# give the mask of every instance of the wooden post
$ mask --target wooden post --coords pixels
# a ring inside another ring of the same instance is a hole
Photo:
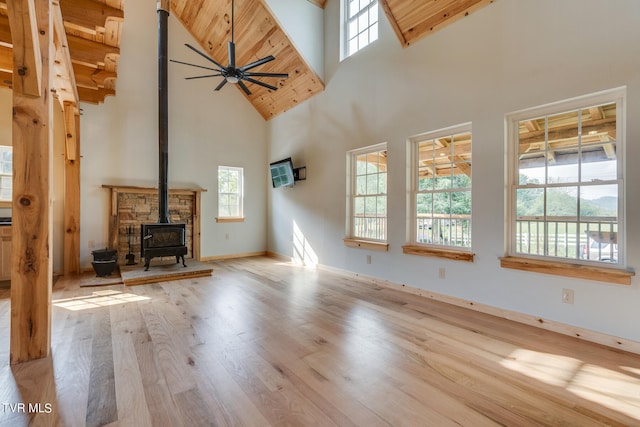
[[[66,136],[65,153],[65,165],[64,222],[65,226],[63,275],[80,274],[80,179],[79,116],[76,104],[64,101],[65,131]]]
[[[52,188],[53,106],[51,93],[53,46],[53,30],[50,0],[14,0],[7,3],[9,14],[14,56],[13,75],[22,77],[22,85],[14,85],[13,96],[13,199],[12,206],[13,228],[12,237],[11,318],[10,363],[14,364],[30,360],[46,357],[50,354],[51,323],[52,258],[50,253],[52,229]],[[33,87],[33,81],[37,76],[22,59],[35,57],[41,68],[41,87],[38,96],[23,88]],[[37,31],[28,31],[24,22],[36,22]],[[25,3],[34,6],[25,8]],[[39,46],[38,51],[31,51]]]

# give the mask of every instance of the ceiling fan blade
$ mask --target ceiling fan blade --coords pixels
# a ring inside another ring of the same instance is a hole
[[[257,61],[251,63],[240,68],[239,69],[243,72],[261,65],[265,63],[269,62],[275,59],[275,57],[271,55],[268,56]]]
[[[240,80],[239,79],[238,84],[247,95],[251,95],[251,92],[244,83]]]
[[[227,83],[227,82],[226,78],[222,80],[218,86],[213,90],[218,91]]]
[[[250,82],[264,87],[274,91],[278,89],[277,87],[267,84],[251,78],[252,77],[245,77],[244,79]]]
[[[286,73],[277,73],[257,72],[245,72],[244,75],[254,77],[270,77],[283,78],[287,78],[290,76]]]
[[[187,80],[196,79],[214,77],[218,77],[223,75],[220,73],[215,74],[207,75],[190,77],[184,78]]]
[[[220,68],[226,68],[213,59],[206,54],[200,51],[189,44],[187,43],[185,43],[185,47],[186,46],[192,50],[206,59],[213,63]]]
[[[203,66],[185,62],[174,60],[170,60],[170,62],[172,62],[190,66],[205,69],[215,71],[219,71],[219,70],[214,68],[208,67]]]
[[[234,68],[235,68],[235,46],[234,42],[230,41],[228,43],[228,53],[229,63],[229,67]]]

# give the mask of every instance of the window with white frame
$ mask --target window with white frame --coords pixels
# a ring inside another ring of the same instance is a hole
[[[218,166],[218,218],[243,218],[243,168],[238,167]]]
[[[472,142],[471,123],[427,133],[410,139],[412,161],[411,174],[412,178],[411,193],[412,219],[410,227],[412,237],[410,243],[421,245],[433,245],[468,251],[471,247],[471,189],[472,181],[471,174]]]
[[[624,186],[623,161],[624,145],[623,118],[625,89],[617,89],[507,115],[510,168],[509,204],[511,213],[509,221],[509,254],[515,256],[530,256],[583,263],[604,263],[623,264],[624,232]]]
[[[378,37],[378,0],[344,0],[345,10],[345,26],[344,35],[345,45],[344,50],[345,54],[344,57],[350,56],[376,40]]]
[[[11,202],[12,198],[12,146],[0,146],[0,202]]]
[[[387,150],[386,143],[348,152],[349,172],[348,176],[349,194],[349,209],[348,234],[350,238],[383,242],[387,241]]]

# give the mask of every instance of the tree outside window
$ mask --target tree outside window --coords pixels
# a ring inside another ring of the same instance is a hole
[[[239,218],[243,217],[243,168],[235,167],[219,166],[218,171],[218,218]]]

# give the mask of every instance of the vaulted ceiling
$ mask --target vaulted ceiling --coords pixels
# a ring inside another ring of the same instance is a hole
[[[57,36],[54,87],[61,98],[77,96],[79,102],[102,103],[107,95],[115,95],[122,25],[124,25],[124,0],[54,0],[54,13],[59,14],[61,24],[56,28]],[[277,59],[259,67],[260,72],[288,73],[290,78],[267,82],[279,88],[275,91],[251,84],[251,96],[241,92],[266,120],[292,108],[324,90],[324,84],[296,49],[277,19],[267,5],[267,0],[235,0],[235,35],[237,64],[247,64],[269,55],[274,55]],[[493,2],[493,0],[434,0],[422,2],[411,0],[378,0],[402,46],[408,46],[423,37]],[[231,34],[231,0],[170,0],[172,16],[179,20],[197,41],[203,51],[222,64],[227,63],[227,43]],[[13,87],[13,66],[12,43],[7,6],[7,0],[0,0],[0,86]],[[185,48],[179,59],[195,63],[201,58]],[[327,0],[306,0],[324,9]]]

